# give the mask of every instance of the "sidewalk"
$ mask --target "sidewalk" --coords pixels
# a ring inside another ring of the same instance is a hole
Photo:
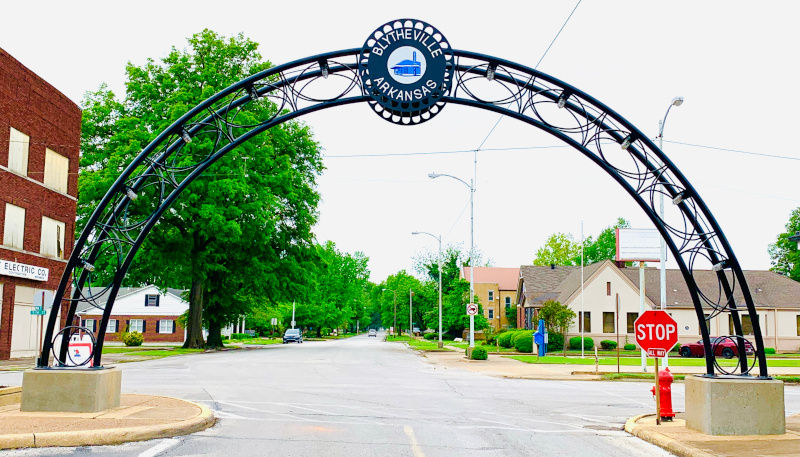
[[[627,421],[625,430],[633,435],[682,457],[750,457],[754,456],[775,457],[800,456],[800,413],[786,419],[786,433],[782,435],[748,436],[711,436],[686,428],[683,413],[679,413],[673,422],[663,422],[660,426],[655,424],[655,415],[636,416]],[[504,357],[500,354],[490,353],[487,361],[467,360],[461,349],[455,352],[420,352],[426,362],[447,369],[458,369],[506,378],[556,380],[600,380],[603,373],[616,373],[617,366],[598,366],[599,374],[593,373],[595,365],[569,365],[531,364]],[[672,367],[673,374],[701,374],[705,372],[704,367]],[[800,368],[771,368],[772,375],[800,375]],[[623,366],[621,372],[635,372],[637,367]]]
[[[120,407],[108,411],[93,413],[21,412],[19,403],[0,407],[0,429],[3,433],[0,437],[0,449],[9,449],[25,447],[78,446],[93,445],[109,445],[160,438],[179,436],[203,430],[213,425],[215,420],[212,412],[205,406],[174,398],[144,395],[122,394]]]

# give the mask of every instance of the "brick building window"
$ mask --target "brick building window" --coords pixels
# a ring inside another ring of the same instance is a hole
[[[44,185],[61,193],[67,194],[68,181],[69,159],[49,149],[46,149],[44,176]]]
[[[156,332],[163,334],[168,334],[175,333],[175,325],[173,320],[159,320],[156,325],[157,325]]]
[[[494,301],[494,292],[493,290],[489,290],[488,293],[488,300],[489,302]]]
[[[118,320],[116,319],[109,319],[106,329],[106,333],[117,333],[118,331]]]
[[[27,176],[29,148],[29,136],[13,128],[10,129],[9,144],[9,149],[8,168],[12,171]]]
[[[603,312],[603,333],[615,333],[615,329],[614,314],[613,312]]]
[[[488,319],[494,319],[494,310],[492,309],[488,309]]]
[[[91,331],[91,332],[96,334],[97,328],[97,321],[94,319],[86,319],[82,322],[82,326],[86,328]]]
[[[19,249],[23,249],[24,232],[25,226],[25,209],[6,202],[3,238],[3,245],[13,247]]]
[[[511,306],[511,298],[512,297],[508,296],[506,297],[505,298],[505,308],[510,308]]]
[[[140,319],[132,319],[128,321],[128,324],[129,332],[135,332],[144,333],[145,331],[145,325],[144,320]]]
[[[40,246],[40,254],[47,256],[64,259],[64,245],[65,223],[43,216],[42,220]]]

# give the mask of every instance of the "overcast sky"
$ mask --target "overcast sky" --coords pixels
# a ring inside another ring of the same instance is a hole
[[[664,1],[583,0],[538,69],[586,91],[653,137],[673,96],[684,95],[686,103],[671,111],[666,125],[664,150],[704,198],[745,269],[769,269],[768,245],[782,232],[792,210],[800,206],[800,150],[794,140],[800,95],[796,50],[800,41],[800,2]],[[410,235],[413,230],[442,234],[445,242],[469,244],[469,192],[455,180],[426,178],[430,171],[455,175],[468,181],[473,175],[473,152],[485,141],[477,157],[474,236],[476,245],[496,266],[513,267],[531,263],[537,249],[553,231],[568,232],[579,238],[582,220],[586,235],[594,235],[621,216],[631,221],[634,228],[653,228],[643,212],[614,181],[578,152],[561,146],[557,140],[516,121],[504,118],[487,138],[499,115],[451,105],[432,121],[416,127],[398,127],[380,119],[365,105],[354,105],[305,116],[324,149],[326,171],[319,182],[321,218],[315,232],[320,241],[331,239],[344,251],[362,251],[370,258],[371,280],[379,282],[400,269],[411,270],[413,254],[437,245],[431,237]],[[185,48],[186,38],[206,27],[225,35],[241,33],[259,43],[262,56],[276,64],[324,52],[360,46],[374,29],[388,20],[407,17],[424,20],[438,28],[455,48],[493,55],[533,67],[538,62],[578,1],[435,2],[431,1],[377,2],[295,0],[291,2],[138,1],[134,2],[4,2],[0,46],[78,104],[85,93],[106,82],[118,95],[124,93],[125,65],[165,56],[171,47]],[[691,146],[696,145],[790,158],[778,158]],[[467,151],[462,153],[395,156],[389,154]],[[336,157],[360,154],[387,155],[383,157]],[[492,149],[533,147],[537,149],[498,151]]]

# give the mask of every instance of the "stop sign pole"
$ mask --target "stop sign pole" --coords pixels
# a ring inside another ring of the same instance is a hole
[[[661,425],[660,408],[660,391],[658,383],[659,374],[658,365],[658,361],[659,357],[663,357],[674,347],[678,340],[677,329],[677,323],[669,314],[661,310],[650,310],[645,312],[637,318],[634,324],[635,336],[636,341],[642,350],[646,351],[648,357],[653,357],[655,360],[655,383],[656,405],[656,421],[657,425]]]

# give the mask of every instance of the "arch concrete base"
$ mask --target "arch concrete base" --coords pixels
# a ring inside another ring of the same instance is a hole
[[[121,391],[121,371],[117,368],[103,368],[101,369],[36,369],[24,371],[23,378],[21,411],[30,412],[66,412],[85,413],[105,411],[119,406]]]
[[[785,420],[784,386],[783,381],[768,379],[744,378],[737,376],[711,378],[698,376],[686,376],[685,384],[686,427],[708,435],[783,435],[786,429]]]

